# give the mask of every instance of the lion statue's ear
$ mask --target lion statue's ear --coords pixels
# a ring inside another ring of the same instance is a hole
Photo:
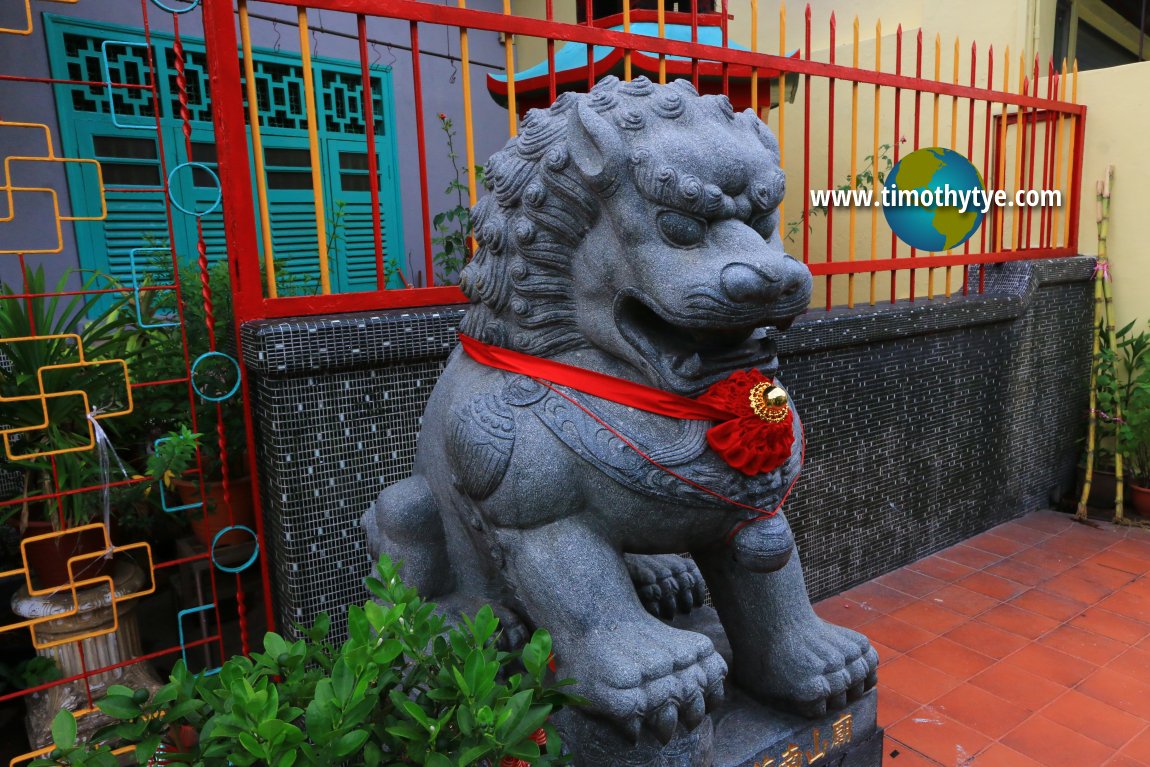
[[[614,192],[621,178],[625,156],[623,142],[613,126],[596,111],[585,102],[581,102],[570,118],[571,131],[568,140],[569,153],[576,167],[588,185],[601,196],[608,196]]]

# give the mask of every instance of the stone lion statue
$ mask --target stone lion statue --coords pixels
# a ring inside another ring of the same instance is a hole
[[[493,602],[510,626],[545,627],[552,633],[560,676],[573,677],[593,712],[638,738],[642,731],[664,741],[696,727],[723,693],[729,665],[706,634],[674,626],[671,616],[701,607],[707,586],[730,645],[731,681],[744,695],[805,716],[820,716],[860,696],[875,683],[877,656],[863,635],[824,622],[812,611],[789,526],[777,509],[801,467],[800,419],[788,418],[783,456],[771,470],[752,472],[734,467],[710,447],[707,421],[661,415],[532,373],[517,373],[478,361],[461,347],[453,352],[426,408],[412,477],[386,488],[363,519],[371,550],[403,561],[404,576],[428,598],[464,609]],[[460,331],[477,346],[542,365],[557,363],[685,398],[698,396],[737,371],[756,370],[770,382],[779,366],[768,328],[784,329],[808,306],[812,279],[806,267],[784,252],[778,228],[784,183],[775,136],[750,110],[736,115],[726,97],[701,96],[684,80],[661,86],[642,78],[627,83],[608,76],[588,94],[565,93],[548,109],[528,112],[519,134],[489,160],[486,195],[472,211],[478,250],[460,278],[471,305]]]

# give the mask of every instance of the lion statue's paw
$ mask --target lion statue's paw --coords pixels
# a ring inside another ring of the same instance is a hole
[[[651,555],[625,554],[625,563],[635,589],[645,609],[652,615],[659,618],[671,618],[678,613],[686,613],[705,604],[706,589],[703,577],[693,559],[675,554]]]
[[[721,700],[727,666],[708,637],[692,632],[679,630],[645,617],[631,625],[620,625],[585,637],[580,650],[569,666],[578,682],[575,692],[587,699],[592,709],[616,722],[633,740],[637,740],[644,726],[663,743],[670,742],[680,722],[686,731],[693,730],[704,718],[708,709]]]
[[[816,619],[819,625],[812,625],[788,634],[790,638],[772,646],[770,670],[756,679],[740,679],[739,684],[756,692],[765,699],[776,701],[792,711],[811,718],[820,717],[831,711],[845,707],[849,702],[857,699],[877,683],[878,655],[865,637],[857,632]]]

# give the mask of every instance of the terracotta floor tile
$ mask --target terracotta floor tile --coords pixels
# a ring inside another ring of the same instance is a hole
[[[902,568],[876,578],[874,582],[915,597],[922,597],[944,586],[946,582],[908,569]]]
[[[882,616],[869,622],[865,627],[865,633],[869,637],[900,652],[904,653],[935,638],[936,634],[888,616]]]
[[[982,654],[997,659],[1001,659],[1013,653],[1028,643],[1026,639],[1016,634],[1002,630],[996,627],[974,621],[960,626],[946,633],[945,637]]]
[[[1150,571],[1150,560],[1130,556],[1108,549],[1090,560],[1091,563],[1137,575],[1143,575]]]
[[[1108,761],[1104,763],[1103,767],[1147,767],[1147,763],[1141,761],[1121,754],[1117,754]]]
[[[914,601],[914,597],[880,584],[874,581],[870,581],[843,592],[841,596],[859,604],[867,609],[883,613],[888,613],[912,603]]]
[[[1071,690],[1040,711],[1040,716],[1047,718],[1095,740],[1113,749],[1118,749],[1147,727],[1147,723],[1139,717],[1132,715],[1075,690]]]
[[[1003,604],[980,615],[977,620],[1006,630],[1032,640],[1037,638],[1059,625],[1059,622],[1051,618],[1024,610],[1009,604]]]
[[[1127,674],[1145,684],[1150,684],[1150,650],[1135,648],[1124,649],[1109,665],[1113,668]]]
[[[960,680],[928,666],[908,656],[908,654],[884,665],[880,673],[883,685],[896,692],[921,704],[927,704],[960,684]]]
[[[878,611],[868,608],[840,595],[822,600],[814,606],[815,612],[826,621],[849,628],[858,628],[879,615]]]
[[[1077,557],[1057,552],[1048,551],[1040,548],[1031,548],[1014,555],[1011,560],[1018,562],[1042,568],[1055,574],[1060,573],[1073,566],[1079,564],[1081,560]]]
[[[1073,626],[1065,625],[1055,629],[1041,639],[1042,646],[1063,652],[1069,655],[1100,666],[1108,663],[1128,649],[1128,645],[1117,640]],[[1148,677],[1143,681],[1150,681],[1150,666],[1147,668]],[[1150,663],[1150,653],[1146,659]]]
[[[1007,600],[1027,589],[1025,585],[993,575],[986,572],[977,572],[959,581],[959,585],[969,589],[1003,601]]]
[[[982,753],[973,764],[973,767],[1045,767],[1038,762],[1000,743],[995,743]]]
[[[1070,621],[1070,625],[1097,633],[1128,644],[1135,644],[1150,634],[1150,624],[1145,623],[1101,608],[1090,608]]]
[[[1031,711],[1035,711],[1043,707],[1056,698],[1065,693],[1066,687],[1013,665],[1000,662],[970,680],[972,684]]]
[[[888,733],[884,741],[884,748],[883,767],[939,767],[939,763],[924,756],[905,744],[890,737]]]
[[[1001,560],[1000,556],[961,544],[942,550],[936,555],[947,560],[978,570]]]
[[[920,753],[945,765],[963,764],[990,745],[991,740],[984,735],[936,710],[926,707],[914,715],[906,718],[891,728],[890,735]]]
[[[894,649],[876,640],[868,635],[868,638],[872,646],[879,655],[880,664],[890,661],[903,654],[902,652]],[[867,634],[864,629],[864,634]]]
[[[1150,617],[1150,597],[1127,591],[1121,591],[1099,602],[1099,607],[1135,620],[1144,620]]]
[[[878,699],[878,723],[880,727],[888,728],[920,707],[919,703],[887,687],[880,681]]]
[[[992,530],[964,541],[965,544],[984,551],[1006,557],[1018,553],[1024,549],[1029,548],[1031,544],[1022,542],[1006,537],[1001,537]]]
[[[1057,683],[1070,687],[1078,683],[1097,670],[1098,665],[1050,648],[1040,643],[1030,644],[1004,659],[1003,663],[1016,666]]]
[[[909,652],[908,656],[958,679],[967,679],[994,664],[996,660],[975,651],[946,638],[940,637]]]
[[[1008,604],[1060,621],[1065,621],[1080,613],[1085,608],[1082,603],[1059,596],[1037,589],[1032,589],[1012,599]]]
[[[1114,593],[1114,589],[1082,578],[1073,574],[1073,570],[1069,570],[1045,582],[1042,586],[1042,590],[1089,605],[1095,604],[1100,600]]]
[[[920,601],[890,613],[892,617],[936,634],[942,634],[965,622],[968,617],[929,602]]]
[[[941,580],[948,583],[956,581],[975,571],[971,568],[948,560],[937,555],[933,555],[917,561],[907,566],[907,569]]]
[[[979,687],[969,684],[964,684],[947,693],[930,705],[959,722],[968,726],[992,739],[997,739],[1004,735],[1030,716],[1031,712],[1012,702],[1003,699]]]
[[[1010,524],[1015,524],[1052,534],[1064,531],[1075,524],[1069,515],[1056,512],[1036,512],[1012,521]]]
[[[1064,575],[1078,576],[1087,581],[1116,590],[1128,585],[1137,577],[1130,573],[1097,564],[1090,560],[1067,571]]]
[[[1075,558],[1081,561],[1085,561],[1095,556],[1106,548],[1095,543],[1071,539],[1060,536],[1056,536],[1035,546],[1039,549]]]
[[[1001,603],[996,599],[955,584],[951,584],[930,594],[924,599],[939,606],[966,616],[974,616]]]
[[[1148,728],[1123,747],[1120,752],[1121,755],[1135,760],[1146,765],[1150,765],[1150,728]]]
[[[1150,721],[1150,685],[1133,678],[1121,667],[1111,664],[1090,675],[1076,687],[1078,691],[1095,698],[1118,709]]]
[[[999,536],[1008,538],[1032,545],[1042,541],[1050,537],[1051,533],[1023,525],[1016,521],[1011,521],[993,528],[994,534]]]
[[[1037,761],[1046,767],[1084,767],[1088,765],[1099,765],[1113,754],[1111,749],[1073,730],[1043,717],[1032,717],[1001,739],[1002,743]]]
[[[1150,534],[1144,532],[1137,538],[1129,537],[1116,543],[1110,550],[1117,554],[1121,554],[1146,559],[1150,559]]]
[[[1058,574],[1039,567],[1017,562],[1011,557],[986,568],[985,572],[1029,586],[1036,586]]]

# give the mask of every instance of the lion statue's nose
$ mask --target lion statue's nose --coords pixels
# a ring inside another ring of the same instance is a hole
[[[777,268],[767,268],[744,263],[735,263],[725,266],[721,273],[720,280],[723,291],[731,300],[741,303],[772,303],[781,302],[789,304],[808,288],[810,279],[808,271],[799,263],[789,258],[784,258]]]

